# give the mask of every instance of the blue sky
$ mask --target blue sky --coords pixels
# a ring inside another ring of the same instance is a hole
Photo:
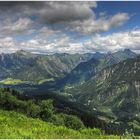
[[[122,26],[121,27],[116,29],[117,30],[111,30],[114,31],[119,31],[133,29],[140,26],[140,2],[138,1],[101,1],[103,2],[98,2],[98,7],[96,9],[92,9],[96,12],[99,13],[104,11],[108,13],[108,15],[112,15],[119,12],[121,13],[122,12],[128,13],[131,17],[131,19]],[[109,33],[112,31],[108,32]]]
[[[100,51],[101,52],[115,51],[122,50],[126,48],[130,49],[138,53],[140,49],[140,27],[139,29],[140,21],[140,2],[138,1],[135,2],[131,1],[100,1],[96,2],[94,1],[78,2],[74,1],[68,2],[52,2],[46,1],[48,2],[0,2],[0,53],[12,53],[16,51],[21,49],[35,53],[42,53],[40,52],[49,53],[84,53]]]

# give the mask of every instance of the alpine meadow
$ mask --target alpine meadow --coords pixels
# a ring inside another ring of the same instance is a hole
[[[0,1],[0,93],[0,139],[91,139],[140,139],[140,1],[23,1]]]

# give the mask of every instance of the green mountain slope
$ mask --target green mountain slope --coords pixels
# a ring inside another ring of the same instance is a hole
[[[90,60],[86,62],[82,62],[68,74],[63,78],[57,81],[59,82],[57,82],[60,86],[62,83],[62,87],[66,85],[78,84],[88,80],[88,78],[89,80],[91,76],[95,75],[98,70],[99,60],[97,60],[93,58],[91,59]]]
[[[119,63],[110,67],[108,67],[104,69],[99,73],[91,78],[90,80],[83,84],[74,88],[64,90],[67,94],[68,93],[72,94],[73,98],[88,106],[91,110],[99,110],[106,113],[106,114],[110,114],[110,115],[115,118],[113,119],[119,122],[120,121],[125,122],[128,124],[134,125],[135,123],[139,125],[140,127],[140,68],[139,70],[140,64],[140,56],[136,57],[138,58],[129,59],[125,61]],[[137,129],[136,131],[140,131],[140,128]],[[134,124],[132,122],[136,121]]]
[[[91,135],[85,135],[77,131],[70,129],[67,128],[63,126],[56,126],[50,123],[47,123],[42,121],[38,119],[27,118],[27,117],[18,113],[10,111],[6,111],[0,110],[0,138],[27,138],[25,139],[34,138],[80,138],[85,137],[83,138],[89,137],[89,138],[98,136],[98,133],[100,136],[101,132],[99,129],[95,130],[95,134]]]
[[[106,54],[95,53],[92,59],[89,60],[85,62],[82,62],[78,65],[68,74],[63,78],[60,80],[58,80],[58,84],[62,84],[63,86],[68,85],[70,85],[82,83],[88,80],[93,76],[102,70],[103,68],[116,64],[129,58],[135,58],[137,55],[133,52],[128,49],[123,50],[125,51],[119,51],[114,53],[110,53],[110,52]]]
[[[121,94],[122,98],[124,96],[126,98],[125,96],[127,96],[127,98],[131,98],[138,99],[140,98],[140,89],[139,91],[140,83],[139,85],[140,77],[140,71],[139,67],[140,63],[140,57],[136,57],[138,58],[130,59],[129,59],[120,63],[104,69],[99,73],[91,78],[90,80],[83,84],[71,90],[75,90],[75,94],[78,94],[80,100],[80,96],[84,95],[88,98],[92,98],[94,97],[93,102],[95,99],[95,105],[98,101],[100,104],[104,104],[108,105],[107,101],[108,103],[112,98],[112,103],[113,105],[113,100],[116,99],[115,97]],[[122,92],[126,92],[124,94]],[[90,96],[88,97],[88,96],[90,93]],[[126,95],[125,95],[126,93],[128,94]],[[114,101],[116,102],[118,100]],[[110,100],[109,98],[110,96]]]
[[[21,80],[21,81],[40,82],[41,80],[45,80],[48,81],[48,80],[62,77],[66,74],[68,73],[81,62],[89,60],[92,56],[94,54],[62,54],[44,55],[40,55],[32,54],[28,52],[22,50],[20,51],[15,52],[17,53],[9,54],[1,54],[0,57],[0,79],[3,80],[8,78],[17,79]]]
[[[51,81],[62,78],[62,80],[57,82],[62,83],[78,83],[83,82],[87,80],[94,74],[103,68],[107,66],[109,66],[115,64],[128,58],[132,58],[136,56],[137,55],[129,50],[120,51],[112,54],[111,53],[105,54],[97,52],[94,54],[65,54],[67,53],[60,54],[44,55],[34,54],[21,50],[15,53],[11,54],[1,54],[0,57],[0,81],[5,81],[3,80],[10,78],[22,81],[22,83],[40,83],[47,81]],[[99,61],[97,66],[97,64],[96,59],[98,62]],[[4,82],[2,83],[5,84]]]
[[[100,130],[95,128],[93,129],[82,129],[78,131],[64,127],[65,126],[56,126],[50,123],[47,123],[42,121],[38,119],[27,118],[26,116],[12,111],[8,111],[0,110],[0,138],[5,139],[9,138],[12,139],[31,139],[29,138],[36,139],[45,139],[50,138],[48,139],[72,138],[120,138],[120,136],[108,135],[102,134],[104,133]],[[126,138],[131,136],[124,136],[126,137],[122,137],[122,138]]]

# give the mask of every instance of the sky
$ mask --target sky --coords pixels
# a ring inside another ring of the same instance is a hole
[[[83,53],[106,52],[110,51],[113,52],[125,49],[131,49],[131,50],[139,53],[140,51],[140,1],[96,1],[87,1],[83,2],[79,1],[60,1],[44,1],[12,2],[4,2],[0,1],[0,53],[11,53],[15,52],[19,50],[23,50],[28,51],[34,53],[44,53],[48,54],[53,53]]]

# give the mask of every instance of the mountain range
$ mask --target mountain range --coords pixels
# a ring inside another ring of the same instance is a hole
[[[21,50],[15,53],[9,54],[1,54],[0,57],[0,70],[1,74],[0,75],[0,79],[3,80],[9,78],[16,79],[20,79],[21,81],[36,82],[34,83],[41,81],[41,80],[45,81],[46,80],[47,81],[62,77],[66,74],[68,73],[76,66],[81,62],[89,60],[92,56],[92,54],[82,54],[84,55],[78,54],[64,54],[44,55],[40,55],[34,54]]]
[[[140,129],[140,68],[139,70],[140,64],[140,56],[138,56],[138,57],[130,59],[130,58],[119,63],[105,68],[103,69],[97,74],[93,76],[86,82],[80,85],[71,88],[67,88],[65,89],[65,93],[69,94],[71,98],[74,102],[79,102],[89,107],[90,108],[91,112],[97,110],[101,112],[103,112],[110,116],[110,118],[113,118],[111,122],[119,124],[124,123],[128,126],[126,127],[136,128],[138,132]],[[104,118],[107,122],[110,119],[104,117]]]
[[[0,86],[8,87],[22,90],[26,96],[30,96],[34,97],[41,98],[47,95],[48,91],[54,92],[58,96],[64,97],[65,103],[68,101],[75,104],[75,109],[78,104],[85,106],[88,111],[96,115],[98,118],[103,120],[107,123],[111,123],[119,125],[124,124],[127,128],[129,127],[134,129],[137,134],[140,129],[140,64],[140,56],[128,49],[127,49],[113,53],[110,52],[106,53],[102,53],[98,52],[94,53],[78,54],[54,54],[48,55],[34,54],[21,50],[11,54],[0,54]],[[59,98],[55,99],[59,101]]]
[[[123,50],[125,51],[119,51],[114,53],[110,53],[110,52],[106,54],[96,53],[94,55],[91,59],[85,62],[82,62],[76,66],[73,70],[61,79],[58,80],[58,84],[62,84],[62,86],[70,85],[70,86],[74,84],[79,84],[84,82],[88,80],[94,75],[96,74],[104,68],[116,64],[129,58],[134,58],[138,55],[128,49]]]
[[[15,53],[9,54],[0,54],[0,80],[4,82],[9,78],[16,80],[20,80],[23,84],[25,82],[36,83],[42,83],[46,81],[53,81],[57,79],[63,79],[67,81],[67,83],[73,83],[82,82],[89,79],[89,78],[94,72],[94,64],[95,66],[98,62],[98,68],[95,69],[101,69],[105,67],[110,65],[115,64],[128,58],[132,58],[136,56],[136,54],[131,51],[127,49],[128,50],[121,51],[114,53],[107,53],[107,54],[96,52],[97,53],[76,54],[65,54],[67,53],[60,54],[44,55],[34,54],[27,52],[23,50],[20,50]],[[74,77],[74,80],[73,78],[71,79],[70,77]]]

